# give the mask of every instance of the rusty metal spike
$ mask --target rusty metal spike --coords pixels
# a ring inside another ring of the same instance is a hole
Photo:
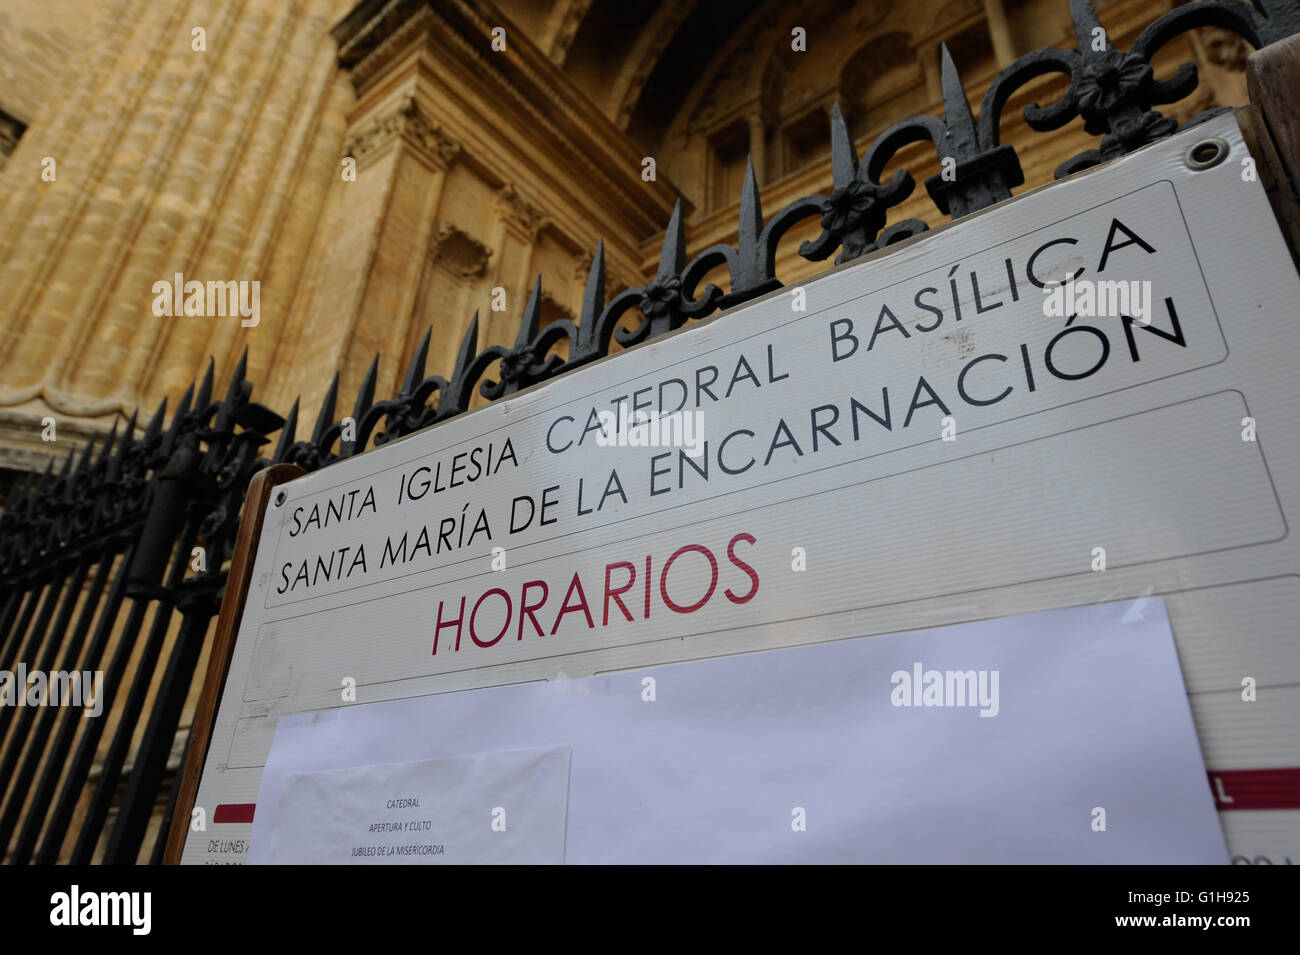
[[[226,396],[226,404],[232,408],[240,395],[243,383],[246,377],[248,357],[248,349],[245,345],[240,359],[231,377]]]
[[[112,453],[114,445],[117,439],[118,426],[119,424],[118,419],[115,417],[112,423],[109,434],[101,447],[97,463],[103,462],[109,458]]]
[[[90,466],[93,456],[95,440],[94,436],[91,436],[83,448],[81,458],[76,467],[78,472],[84,471]]]
[[[134,442],[137,428],[138,408],[132,414],[125,427],[114,456],[114,462],[119,465],[124,458],[126,453]]]
[[[182,396],[167,432],[166,441],[170,442],[174,439],[182,421],[188,414],[192,406],[194,398],[194,383],[191,382]]]
[[[588,331],[594,333],[596,320],[604,308],[606,289],[605,251],[602,237],[598,242],[589,271],[584,293],[580,316],[580,331]]]
[[[684,228],[682,222],[682,204],[680,196],[675,203],[674,209],[665,233],[656,279],[665,279],[678,275],[685,264],[685,249]]]
[[[843,187],[857,176],[859,162],[855,145],[838,102],[834,102],[832,110],[831,119],[831,153],[833,180],[835,187]]]
[[[300,398],[296,397],[290,412],[281,429],[279,439],[272,460],[276,462],[282,462],[289,448],[294,444],[299,414],[299,406]]]
[[[941,81],[945,111],[945,122],[947,137],[951,144],[951,150],[939,149],[940,155],[966,159],[979,150],[975,122],[965,90],[947,46],[944,42],[941,46]]]
[[[352,416],[355,422],[359,423],[365,412],[370,408],[373,403],[377,377],[379,357],[376,353],[359,390],[354,405]]]
[[[339,381],[339,373],[336,371],[327,390],[317,417],[313,432],[312,443],[322,450],[326,433],[334,423],[335,410]]]
[[[412,395],[424,379],[428,352],[431,338],[432,326],[429,326],[421,340],[408,366],[407,372],[403,382],[401,394],[406,395]]]
[[[46,468],[35,481],[32,488],[31,496],[33,507],[39,499],[49,494],[56,480],[54,473],[54,458],[52,457],[47,460]]]
[[[190,412],[194,396],[194,385],[192,381],[184,393],[163,439],[160,450],[165,455],[170,455],[179,439],[181,427]]]
[[[458,382],[462,376],[468,369],[471,362],[477,352],[477,345],[479,314],[476,309],[474,315],[463,337],[457,358],[453,380]]]
[[[146,429],[144,440],[147,441],[157,436],[161,431],[165,417],[167,403],[167,399],[165,396],[160,402]]]
[[[738,250],[741,262],[747,267],[754,265],[758,240],[763,226],[760,195],[758,190],[752,155],[747,157],[746,169],[741,191],[739,217],[738,240]]]
[[[521,351],[527,347],[536,335],[540,324],[540,310],[542,283],[541,276],[539,273],[536,278],[525,307],[520,323],[514,347],[516,351]]]
[[[215,369],[214,361],[210,356],[207,368],[204,375],[195,405],[196,409],[205,409],[210,402],[213,390]]]

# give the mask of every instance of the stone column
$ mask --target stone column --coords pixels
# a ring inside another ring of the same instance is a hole
[[[1000,69],[1004,68],[1016,59],[1015,44],[1011,35],[1003,0],[982,0],[996,61]]]

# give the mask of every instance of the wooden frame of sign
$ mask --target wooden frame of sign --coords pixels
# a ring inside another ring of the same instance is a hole
[[[176,783],[179,787],[164,856],[164,864],[179,864],[189,827],[193,808],[206,759],[213,727],[239,630],[267,507],[277,487],[307,473],[303,468],[293,464],[277,464],[258,472],[250,481],[204,683],[194,716],[190,739],[181,773]]]
[[[1258,50],[1247,58],[1246,69],[1250,105],[1236,110],[1238,121],[1251,152],[1258,160],[1260,178],[1294,258],[1300,268],[1300,203],[1297,198],[1300,181],[1300,114],[1294,105],[1300,98],[1300,34]]]

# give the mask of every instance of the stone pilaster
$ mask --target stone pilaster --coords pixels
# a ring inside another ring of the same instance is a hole
[[[354,218],[390,220],[376,226],[372,264],[353,262],[352,269],[377,269],[391,251],[383,281],[366,280],[365,305],[348,304],[346,314],[368,309],[365,322],[351,317],[345,350],[336,357],[344,369],[343,393],[350,396],[376,350],[382,353],[379,393],[395,387],[416,340],[433,325],[428,371],[450,376],[462,337],[476,310],[479,315],[479,343],[511,343],[535,274],[539,240],[553,233],[562,248],[581,248],[593,234],[604,236],[612,271],[636,273],[641,238],[661,229],[671,213],[674,191],[670,183],[641,181],[641,152],[573,83],[547,54],[520,30],[510,32],[507,51],[491,50],[492,9],[462,0],[396,0],[382,7],[353,13],[334,30],[341,64],[347,69],[357,94],[355,129],[395,97],[410,96],[440,133],[461,147],[452,166],[437,183],[391,166],[360,172],[406,190],[401,200],[372,186],[353,200],[348,216],[330,215],[341,230]],[[506,289],[507,311],[491,311],[491,288]],[[404,347],[379,347],[386,336],[375,331],[383,321]],[[350,298],[341,292],[317,298],[335,311]],[[553,294],[568,291],[565,276],[543,275],[543,283],[560,282]],[[393,220],[413,211],[423,217],[423,227]]]
[[[533,251],[539,232],[548,224],[544,214],[520,194],[513,184],[507,183],[496,194],[495,212],[497,217],[492,239],[494,254],[493,285],[506,289],[508,308],[503,312],[492,312],[488,328],[488,342],[507,345],[513,344],[520,316],[534,279],[531,266]],[[543,281],[557,282],[560,276],[544,276]]]
[[[426,251],[433,237],[436,214],[446,176],[461,147],[439,126],[414,90],[409,88],[376,104],[359,103],[358,117],[350,127],[341,153],[355,161],[355,182],[339,178],[333,185],[322,233],[324,241],[316,250],[314,293],[303,299],[293,321],[300,331],[294,355],[304,373],[308,400],[319,396],[336,368],[350,387],[358,384],[376,353],[382,356],[378,394],[387,395],[394,389],[401,371],[397,364],[405,350]]]

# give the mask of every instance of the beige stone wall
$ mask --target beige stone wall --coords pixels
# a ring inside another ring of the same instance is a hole
[[[341,80],[327,40],[337,4],[326,0],[186,3],[127,0],[81,59],[61,93],[22,137],[0,181],[0,408],[27,407],[69,422],[106,419],[178,394],[211,356],[227,373],[246,344],[259,382],[268,380],[277,338],[284,334],[283,303],[303,273],[306,248],[319,217],[320,196],[333,170],[349,92]],[[201,279],[262,280],[264,326],[242,337],[238,321],[159,318],[152,313],[153,284],[178,272]],[[206,51],[193,50],[192,30],[206,30]],[[40,176],[47,156],[56,163],[54,182]]]
[[[477,311],[480,344],[511,342],[527,292],[543,276],[543,319],[576,316],[592,248],[604,236],[612,291],[653,275],[663,227],[678,191],[688,203],[688,253],[734,237],[738,189],[747,151],[754,155],[766,211],[829,186],[827,113],[835,101],[847,112],[862,150],[885,125],[917,111],[939,111],[938,42],[948,42],[975,102],[1002,63],[1037,45],[1072,42],[1064,0],[866,0],[856,3],[768,0],[721,31],[665,112],[648,110],[662,61],[705,8],[693,0],[624,7],[590,0],[410,0],[355,10],[350,0],[11,0],[0,14],[0,109],[10,100],[32,117],[0,180],[0,468],[29,468],[43,456],[35,427],[49,414],[75,443],[135,409],[177,397],[212,358],[223,378],[246,348],[258,398],[283,413],[300,396],[307,427],[336,369],[347,403],[378,353],[377,396],[391,394],[426,327],[434,330],[428,370],[450,376],[461,337]],[[235,317],[154,315],[154,284],[179,273],[187,280],[260,283],[260,323],[247,328]],[[1018,145],[1029,188],[1048,182],[1058,161],[1095,143],[1076,121],[1055,135],[1029,133],[1018,107],[1059,94],[1060,81],[1047,79],[1020,94],[1003,121],[1003,139]],[[1241,102],[1240,45],[1200,36],[1175,43],[1157,62],[1162,73],[1188,58],[1200,65],[1205,89],[1171,111],[1182,117],[1213,102]],[[1117,0],[1099,7],[1116,43],[1125,47],[1170,0]],[[917,193],[891,216],[941,220],[919,183],[938,168],[930,146],[917,144],[898,158],[918,179]],[[813,223],[782,245],[778,274],[791,282],[823,268],[794,254]],[[790,51],[791,24],[808,29],[808,53]],[[490,30],[506,28],[508,51],[492,52]],[[659,163],[656,183],[639,177],[646,154]],[[55,182],[40,178],[46,158],[58,164]],[[491,310],[496,287],[505,290],[507,311]],[[196,27],[206,29],[206,50],[192,49]],[[343,177],[343,160],[356,160],[355,182]]]
[[[61,83],[69,73],[74,73],[86,49],[94,44],[106,20],[114,16],[116,4],[107,0],[5,0],[0,5],[0,109],[28,125],[55,105]]]

